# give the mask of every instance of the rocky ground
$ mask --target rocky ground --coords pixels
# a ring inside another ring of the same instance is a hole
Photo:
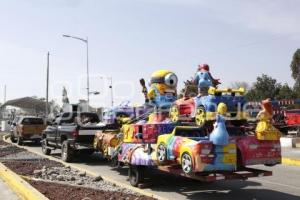
[[[32,185],[49,199],[54,200],[62,200],[60,199],[69,200],[99,200],[105,199],[112,200],[116,199],[133,200],[150,200],[154,198],[143,196],[130,190],[122,188],[111,183],[104,181],[101,176],[95,177],[90,176],[83,172],[73,169],[58,162],[50,160],[36,154],[29,152],[25,149],[14,146],[5,142],[0,140],[0,161],[9,168],[16,173],[23,176],[29,177],[31,186]]]
[[[86,200],[152,200],[153,198],[142,196],[137,196],[132,194],[128,194],[123,192],[116,192],[100,190],[97,190],[84,187],[73,186],[63,185],[56,183],[45,182],[37,181],[30,181],[31,186],[32,185],[51,200]]]

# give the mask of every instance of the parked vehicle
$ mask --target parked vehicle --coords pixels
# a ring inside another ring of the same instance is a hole
[[[216,109],[218,104],[222,102],[226,104],[228,108],[228,112],[226,116],[229,121],[235,122],[239,125],[246,121],[248,117],[247,113],[243,109],[246,102],[243,93],[246,91],[242,88],[237,90],[231,89],[225,89],[223,90],[210,87],[207,96],[202,96],[190,98],[191,97],[185,97],[174,102],[170,109],[170,119],[174,122],[182,121],[195,122],[199,126],[204,126],[207,121],[213,121],[216,116]]]
[[[12,142],[17,142],[18,145],[22,145],[24,140],[32,140],[37,142],[41,140],[42,131],[46,128],[46,125],[44,125],[44,121],[42,118],[38,117],[27,116],[23,116],[15,119],[12,124],[11,139]]]
[[[96,113],[86,112],[79,113],[75,112],[67,112],[61,114],[54,120],[52,124],[45,129],[42,134],[42,150],[44,154],[48,155],[52,152],[50,150],[61,149],[62,155],[62,160],[70,163],[73,159],[75,154],[79,152],[90,154],[94,153],[93,143],[94,137],[97,130],[104,130],[106,127],[102,125],[96,125],[99,123],[99,119]]]
[[[8,123],[10,126],[10,132],[12,135],[12,133],[15,129],[16,125],[20,118],[20,116],[16,116],[12,121],[8,121]]]

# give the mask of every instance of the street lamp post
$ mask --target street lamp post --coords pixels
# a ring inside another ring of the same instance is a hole
[[[113,85],[112,87],[113,83],[111,75],[110,77],[106,77],[102,76],[99,78],[103,79],[104,78],[108,78],[106,79],[110,80],[110,84],[109,87],[111,91],[111,105],[113,108],[114,103],[113,92]]]
[[[48,51],[47,56],[47,63],[46,78],[46,104],[45,113],[45,117],[47,120],[49,113],[48,107],[49,101],[49,58],[50,54]]]
[[[89,95],[91,94],[89,90],[90,89],[89,86],[89,53],[88,38],[84,39],[79,37],[68,35],[63,35],[63,37],[67,37],[79,40],[85,43],[86,43],[86,54],[87,58],[86,62],[87,72],[86,70],[87,74],[87,103],[89,109],[89,100],[90,102]]]

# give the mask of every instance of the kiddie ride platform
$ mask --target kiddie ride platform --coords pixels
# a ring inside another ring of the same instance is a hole
[[[157,168],[161,171],[169,173],[176,175],[185,177],[204,182],[214,182],[220,180],[230,180],[235,179],[246,180],[249,178],[253,177],[272,176],[272,171],[257,169],[245,167],[233,172],[224,171],[208,172],[201,172],[189,174],[187,174],[183,172],[181,167],[179,166],[158,166]]]

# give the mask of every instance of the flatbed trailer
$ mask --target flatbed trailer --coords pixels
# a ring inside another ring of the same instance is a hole
[[[184,173],[180,167],[164,166],[159,166],[157,169],[161,171],[189,178],[203,182],[212,182],[220,180],[240,179],[245,180],[252,177],[272,176],[272,171],[250,168],[243,168],[233,172],[223,171],[209,172],[211,173],[204,172],[189,174]]]
[[[139,165],[129,165],[129,181],[132,186],[137,187],[142,187],[143,184],[147,185],[147,182],[145,182],[145,175],[146,171],[150,169],[153,170],[157,170],[161,172],[173,175],[187,178],[203,182],[213,182],[223,180],[246,180],[249,178],[268,176],[272,176],[272,171],[265,170],[246,167],[240,169],[236,171],[230,172],[226,171],[204,172],[189,174],[184,173],[180,167],[175,165],[173,166],[167,165],[169,166],[153,166],[151,167]]]

